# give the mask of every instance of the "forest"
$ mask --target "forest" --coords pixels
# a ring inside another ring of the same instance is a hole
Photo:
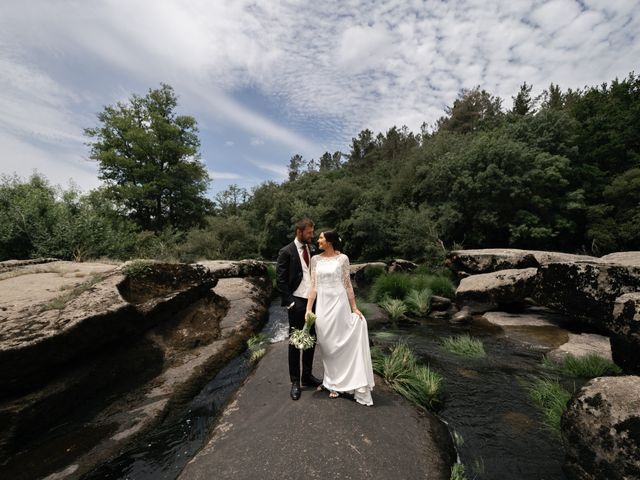
[[[552,84],[537,97],[532,97],[532,86],[524,82],[507,107],[499,98],[479,87],[463,91],[434,125],[423,124],[420,133],[399,126],[377,134],[367,129],[355,135],[347,152],[326,152],[316,160],[294,155],[288,160],[288,178],[281,183],[267,181],[249,191],[232,184],[213,199],[207,198],[208,173],[200,157],[197,123],[193,117],[176,115],[177,97],[169,85],[107,108],[98,115],[99,126],[84,130],[90,141],[90,158],[98,163],[102,187],[83,194],[78,188],[53,186],[38,173],[27,179],[6,175],[0,178],[0,260],[49,256],[72,260],[150,258],[180,261],[206,259],[275,258],[280,247],[292,239],[294,220],[304,215],[314,219],[317,230],[336,229],[352,262],[402,258],[438,266],[447,250],[462,248],[521,248],[601,255],[614,251],[640,250],[640,79],[632,72],[624,79],[574,90]]]

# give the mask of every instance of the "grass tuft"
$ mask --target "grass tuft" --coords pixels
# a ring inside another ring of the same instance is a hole
[[[403,300],[411,288],[411,283],[408,275],[400,272],[393,272],[391,273],[383,273],[376,278],[371,289],[372,300],[377,303],[381,302],[387,297]]]
[[[441,340],[442,347],[447,351],[461,356],[475,358],[481,358],[486,356],[483,344],[481,340],[476,338],[471,337],[467,334],[450,337],[446,337]]]
[[[535,381],[529,388],[529,395],[533,401],[543,413],[544,419],[544,424],[551,430],[559,434],[560,428],[561,417],[566,408],[568,402],[572,394],[562,387],[558,381],[546,378],[542,378]]]
[[[262,334],[256,334],[250,338],[247,342],[247,346],[250,352],[249,360],[253,363],[257,362],[260,359],[265,355],[266,349],[267,337]]]
[[[380,375],[388,385],[401,395],[421,408],[433,410],[439,401],[439,395],[442,389],[443,377],[426,366],[418,365],[415,355],[405,343],[396,343],[392,349],[389,355],[385,355],[379,347],[373,347],[372,352],[372,360],[374,371]]]
[[[450,480],[467,480],[464,464],[460,463],[456,463],[452,466],[450,476]]]
[[[70,291],[66,291],[65,293],[54,298],[42,307],[41,311],[54,310],[61,310],[65,308],[68,303],[93,287],[97,283],[98,283],[104,279],[104,275],[101,273],[93,274],[90,279],[74,287]]]
[[[421,290],[412,289],[405,298],[405,303],[410,311],[415,314],[421,316],[425,316],[430,312],[432,292],[428,287]]]
[[[577,357],[571,354],[566,355],[559,364],[555,362],[546,356],[543,359],[543,366],[548,369],[569,377],[588,378],[592,378],[612,374],[618,374],[622,373],[622,369],[614,363],[596,354],[592,353],[581,357]]]
[[[384,309],[388,314],[394,323],[407,312],[407,307],[403,301],[401,300],[387,297],[380,303],[380,307]]]

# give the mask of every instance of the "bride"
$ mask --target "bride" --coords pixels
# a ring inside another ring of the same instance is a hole
[[[311,284],[306,311],[310,313],[317,296],[316,311],[317,320],[315,324],[318,343],[321,349],[324,370],[323,387],[330,391],[329,397],[336,398],[342,392],[353,393],[355,401],[364,405],[373,405],[371,390],[374,386],[374,381],[366,320],[355,304],[355,297],[349,276],[350,270],[348,257],[340,252],[339,237],[335,231],[325,231],[319,235],[318,244],[323,253],[312,257],[310,267]]]

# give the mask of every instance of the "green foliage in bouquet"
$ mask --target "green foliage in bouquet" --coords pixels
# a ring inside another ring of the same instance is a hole
[[[315,342],[315,338],[309,332],[311,328],[315,322],[317,317],[314,313],[310,312],[306,315],[305,324],[303,329],[293,329],[290,335],[289,342],[297,348],[301,350],[305,350],[310,348],[314,346]]]

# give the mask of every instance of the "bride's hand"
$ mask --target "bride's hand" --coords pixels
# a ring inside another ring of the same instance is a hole
[[[364,319],[364,316],[358,308],[355,308],[353,311],[353,313],[357,314],[361,319]]]

